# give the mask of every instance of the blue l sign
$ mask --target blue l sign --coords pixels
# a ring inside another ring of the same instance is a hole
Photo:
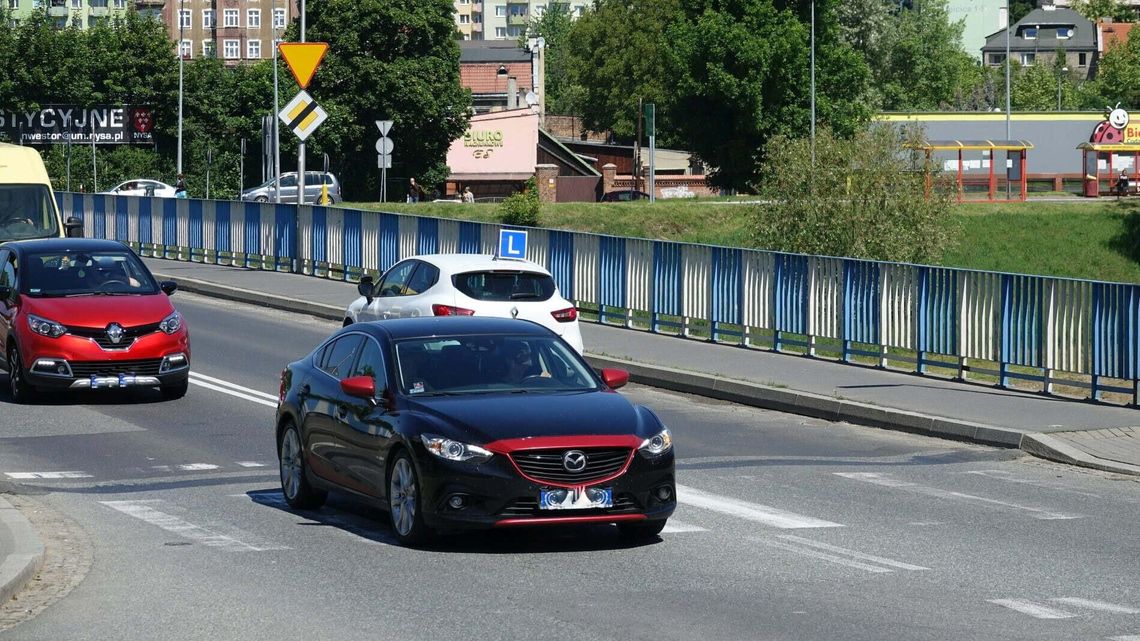
[[[514,230],[500,229],[499,257],[504,258],[525,259],[527,239],[527,232],[524,230]]]

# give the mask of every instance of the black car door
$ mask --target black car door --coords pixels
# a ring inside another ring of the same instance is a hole
[[[371,337],[367,337],[351,376],[371,376],[375,382],[376,399],[364,399],[345,395],[342,399],[342,412],[337,423],[337,434],[339,443],[343,451],[345,472],[356,489],[372,496],[383,496],[385,478],[386,454],[395,436],[394,415],[390,413],[384,399],[388,381],[385,358],[379,342]]]
[[[16,309],[14,302],[16,294],[16,262],[17,258],[14,253],[6,249],[0,249],[0,288],[7,288],[7,293],[0,296],[0,361],[6,358],[8,339],[14,320]]]
[[[346,464],[336,434],[339,416],[343,411],[343,392],[340,387],[340,380],[349,376],[364,339],[362,334],[350,333],[336,339],[328,344],[303,382],[303,416],[302,437],[304,449],[311,454],[311,466],[314,472],[322,477],[339,484],[347,485]]]

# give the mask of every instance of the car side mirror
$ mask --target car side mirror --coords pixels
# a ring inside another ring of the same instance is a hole
[[[340,386],[343,392],[350,396],[368,400],[374,407],[377,403],[376,396],[375,380],[370,376],[362,375],[341,379]]]
[[[373,290],[374,284],[369,277],[366,281],[363,277],[358,285],[358,293],[366,298],[366,304],[371,304],[373,297]]]
[[[65,222],[65,228],[66,236],[70,238],[79,238],[83,237],[83,224],[82,220],[74,216],[70,216]]]
[[[168,296],[170,296],[174,294],[178,287],[177,283],[174,281],[161,281],[160,286],[161,290]]]
[[[604,368],[600,371],[605,384],[612,389],[617,389],[624,386],[628,383],[630,376],[628,371],[619,369],[609,368]]]

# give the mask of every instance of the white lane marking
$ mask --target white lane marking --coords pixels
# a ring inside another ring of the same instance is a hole
[[[1101,498],[1096,494],[1076,490],[1066,487],[1061,484],[1033,479],[1026,479],[1015,477],[1010,472],[1003,470],[971,470],[964,473],[990,478],[1016,484],[1025,484],[1045,488],[1056,491],[1063,492],[1096,498]]]
[[[1126,635],[1120,636],[1111,637],[1109,641],[1140,641],[1140,635]]]
[[[92,475],[82,471],[56,471],[54,472],[9,472],[4,474],[13,479],[60,479],[83,478],[93,478]]]
[[[191,370],[190,375],[190,379],[197,379],[232,389],[241,392],[266,399],[276,403],[278,396],[243,386],[221,379],[205,375]]]
[[[239,461],[235,463],[242,467],[249,468],[266,467],[268,464],[258,462],[248,461]]]
[[[771,507],[704,492],[687,486],[677,485],[676,488],[679,502],[700,508],[733,516],[783,529],[831,527],[844,527],[841,524],[801,515]]]
[[[857,561],[794,545],[771,539],[760,539],[763,543],[782,549],[806,556],[874,573],[889,573],[893,571],[890,569]]]
[[[268,545],[256,546],[233,537],[188,522],[176,516],[156,510],[152,505],[164,503],[160,500],[140,500],[136,501],[103,501],[99,503],[167,531],[210,547],[214,547],[233,552],[279,550],[290,549],[284,546]]]
[[[697,532],[702,532],[707,531],[707,529],[696,525],[674,519],[670,519],[663,530],[663,533],[674,533]]]
[[[910,564],[839,547],[793,535],[779,535],[778,538],[836,553],[846,555],[858,559],[900,569],[916,571],[929,570],[929,568]]]
[[[1062,520],[1084,518],[1080,515],[1070,515],[988,498],[963,493],[924,486],[909,482],[892,479],[877,473],[832,473],[838,476],[870,483],[886,487],[901,489],[923,495],[955,500],[964,500],[977,502],[1031,512],[1034,518],[1044,520]]]
[[[230,497],[244,498],[258,504],[276,508],[287,514],[291,517],[298,518],[308,523],[330,526],[366,544],[373,545],[392,545],[396,540],[385,531],[380,521],[355,520],[350,516],[339,516],[331,512],[322,512],[319,520],[309,519],[295,512],[280,493],[260,493],[256,497],[245,494],[234,494]]]
[[[1072,618],[1076,615],[1063,610],[1053,608],[1027,600],[1015,599],[995,599],[988,602],[1040,619],[1057,619]]]
[[[193,464],[185,464],[177,465],[176,468],[181,471],[199,471],[220,469],[220,466],[206,463],[195,463]]]
[[[1107,612],[1123,614],[1140,614],[1140,609],[1104,602],[1072,597],[1064,597],[1050,599],[1051,601],[1082,608]]]
[[[262,398],[210,383],[198,380],[191,376],[189,382],[202,387],[223,393],[276,409],[277,405],[276,401],[269,401]]]

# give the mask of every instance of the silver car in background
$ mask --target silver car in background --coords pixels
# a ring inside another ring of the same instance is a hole
[[[308,170],[305,174],[305,191],[304,204],[318,204],[322,194],[322,188],[327,186],[328,196],[331,205],[344,201],[340,183],[334,174]],[[278,188],[274,178],[258,186],[244,190],[241,194],[241,200],[251,202],[275,202]],[[298,176],[297,172],[289,172],[281,174],[280,199],[281,203],[297,203],[297,180]]]

